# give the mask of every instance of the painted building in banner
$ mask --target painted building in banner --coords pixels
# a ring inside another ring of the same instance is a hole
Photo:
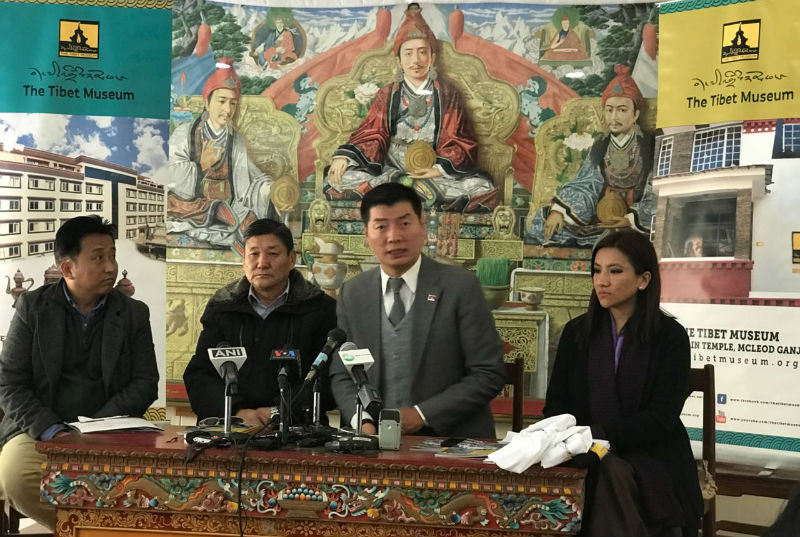
[[[150,237],[164,224],[164,191],[162,186],[139,174],[133,169],[85,156],[70,157],[25,147],[4,148],[0,143],[0,260],[52,254],[56,230],[69,218],[83,214],[96,214],[114,223],[118,230],[118,238],[137,239],[141,236]]]
[[[663,297],[665,301],[724,299],[777,298],[800,298],[800,267],[792,262],[792,232],[800,229],[800,216],[790,203],[800,197],[800,184],[795,180],[800,164],[796,157],[800,154],[800,122],[793,120],[736,122],[688,127],[665,128],[656,141],[656,168],[653,186],[659,197],[654,236],[654,243],[662,261]]]

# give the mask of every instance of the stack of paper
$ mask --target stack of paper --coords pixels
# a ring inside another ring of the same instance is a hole
[[[154,423],[141,418],[122,416],[117,416],[101,418],[88,418],[80,415],[77,421],[68,424],[82,433],[108,432],[121,431],[127,432],[144,431],[159,432],[164,430]]]

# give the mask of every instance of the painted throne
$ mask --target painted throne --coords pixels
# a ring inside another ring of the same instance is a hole
[[[437,69],[440,76],[453,83],[463,95],[480,147],[478,160],[479,166],[491,175],[495,184],[503,193],[504,202],[509,203],[513,182],[512,162],[515,149],[506,142],[517,126],[520,110],[519,96],[513,86],[489,76],[481,59],[477,56],[457,52],[450,43],[439,41],[439,52],[437,56]],[[379,87],[392,82],[398,65],[392,51],[392,43],[388,42],[383,48],[366,52],[359,56],[348,74],[329,79],[320,86],[316,99],[315,118],[320,134],[316,144],[316,197],[321,198],[323,194],[324,172],[331,162],[333,152],[348,139],[349,135],[363,120],[371,103],[359,102],[355,96],[357,86],[372,83]],[[334,207],[342,205],[338,202],[331,202]]]

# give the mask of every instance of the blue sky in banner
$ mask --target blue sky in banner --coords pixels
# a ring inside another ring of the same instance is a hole
[[[0,142],[9,147],[18,144],[69,156],[84,155],[129,167],[146,176],[152,177],[167,164],[168,146],[168,121],[162,120],[122,117],[43,114],[0,114]]]

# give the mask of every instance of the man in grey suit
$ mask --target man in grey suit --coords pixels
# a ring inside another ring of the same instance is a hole
[[[96,216],[80,216],[67,221],[56,233],[54,251],[64,277],[59,283],[45,285],[20,297],[0,357],[0,403],[4,412],[0,427],[0,499],[7,501],[16,509],[52,531],[55,525],[55,508],[40,501],[41,466],[46,458],[34,449],[34,441],[51,439],[67,432],[66,422],[75,421],[77,416],[100,417],[143,414],[157,396],[158,373],[147,306],[113,289],[117,274],[114,240],[114,226]]]
[[[420,254],[427,236],[420,199],[413,190],[397,183],[387,183],[370,190],[362,200],[361,211],[367,241],[380,263],[379,267],[358,275],[343,286],[337,304],[338,324],[358,347],[369,349],[376,361],[367,374],[371,384],[380,391],[385,408],[400,408],[403,434],[494,438],[495,430],[489,404],[505,383],[502,343],[476,277],[464,269],[442,264]],[[355,426],[355,386],[339,357],[330,366],[331,387],[342,416],[342,422]],[[363,423],[364,432],[374,435],[376,416],[369,416]]]

